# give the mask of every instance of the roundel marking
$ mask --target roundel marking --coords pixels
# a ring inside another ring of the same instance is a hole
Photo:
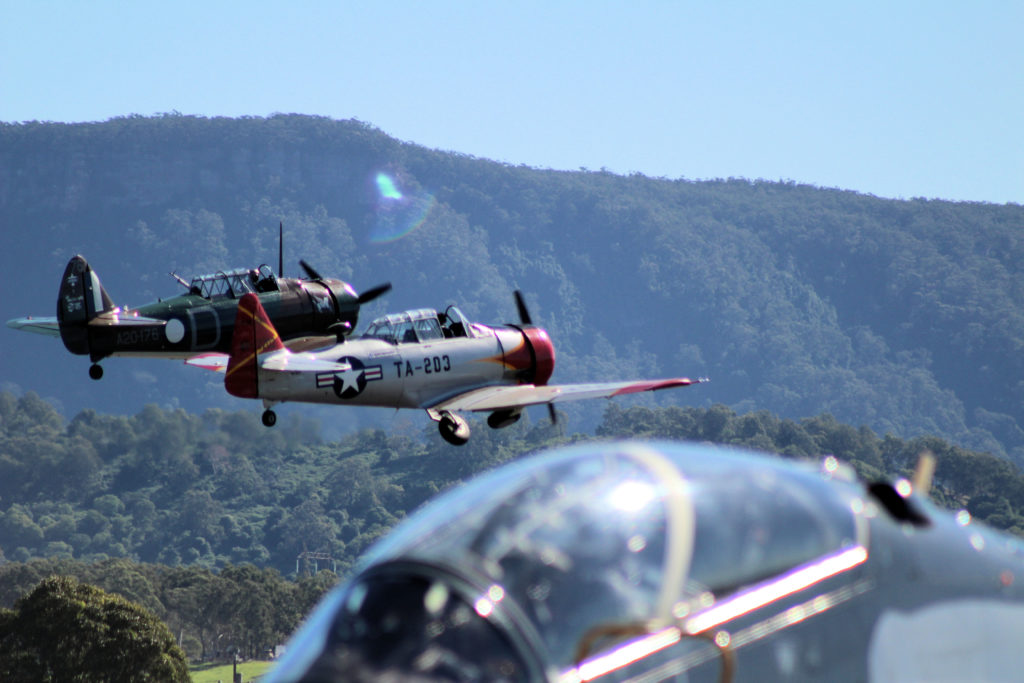
[[[342,399],[351,399],[361,394],[366,387],[367,382],[364,364],[357,357],[345,356],[338,359],[338,363],[347,363],[352,367],[348,370],[335,373],[333,388],[336,395]]]
[[[165,335],[168,342],[175,344],[179,342],[184,338],[185,332],[185,327],[181,320],[175,318],[168,320],[168,321],[165,327]]]

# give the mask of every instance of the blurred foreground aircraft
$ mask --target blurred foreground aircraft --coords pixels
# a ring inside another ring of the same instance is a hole
[[[132,309],[116,307],[84,257],[76,255],[69,261],[60,284],[56,317],[28,317],[8,320],[7,327],[61,338],[70,353],[91,357],[90,376],[98,381],[104,373],[99,361],[110,356],[183,359],[202,353],[229,351],[239,298],[248,293],[258,297],[284,339],[297,349],[328,345],[352,332],[357,322],[360,306],[388,291],[392,285],[385,283],[359,295],[348,283],[323,277],[303,261],[299,261],[309,278],[281,278],[265,263],[254,269],[237,269],[196,277],[187,282],[172,273],[173,277],[187,289],[186,293]]]
[[[936,509],[907,482],[863,484],[831,456],[815,466],[708,445],[628,442],[586,444],[516,461],[443,494],[396,527],[365,554],[350,579],[328,594],[292,639],[284,657],[267,679],[275,683],[345,681],[716,681],[965,681],[1020,680],[1024,671],[1024,550],[1020,540],[973,523],[965,510],[955,514]]]
[[[316,352],[293,353],[282,344],[275,328],[255,295],[245,295],[239,303],[231,354],[208,354],[188,360],[189,364],[225,372],[225,387],[233,396],[264,399],[263,424],[272,427],[277,421],[271,406],[280,401],[292,401],[397,408],[421,408],[437,423],[442,437],[454,446],[467,443],[470,429],[460,411],[489,412],[488,425],[497,429],[517,422],[525,406],[547,404],[554,420],[553,403],[681,387],[705,381],[680,378],[583,384],[547,385],[554,368],[555,350],[546,331],[533,325],[520,294],[516,294],[521,321],[520,325],[492,326],[470,323],[454,305],[442,313],[432,309],[416,309],[374,320],[363,335]]]

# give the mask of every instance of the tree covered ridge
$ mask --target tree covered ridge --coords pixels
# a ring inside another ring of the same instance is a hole
[[[201,416],[149,406],[133,417],[103,416],[87,410],[66,423],[52,407],[31,393],[19,398],[0,392],[0,560],[24,562],[41,557],[98,561],[126,557],[138,562],[209,569],[247,563],[288,575],[301,574],[303,553],[314,552],[330,556],[319,565],[346,573],[369,544],[427,499],[479,472],[541,449],[594,439],[623,438],[692,440],[739,445],[789,457],[819,458],[828,453],[852,464],[867,481],[908,476],[922,450],[932,451],[938,462],[933,497],[948,508],[966,508],[977,518],[1015,533],[1024,533],[1024,476],[1015,464],[992,455],[965,450],[935,436],[905,440],[844,424],[827,414],[795,421],[761,411],[739,415],[721,404],[706,408],[625,408],[610,402],[595,436],[565,433],[563,426],[526,419],[504,430],[489,430],[479,423],[468,446],[456,450],[444,443],[430,424],[418,435],[365,430],[331,442],[316,438],[316,425],[292,420],[268,432],[254,413],[211,410]]]
[[[700,392],[661,397],[661,401],[722,403],[741,413],[764,409],[792,419],[827,412],[844,421],[909,438],[927,433],[1024,462],[1024,241],[1024,206],[892,199],[790,183],[740,180],[692,181],[517,167],[396,141],[365,123],[295,115],[236,119],[167,116],[121,118],[97,124],[0,124],[0,207],[12,225],[33,228],[6,232],[10,275],[38,283],[40,271],[58,273],[71,252],[118,255],[105,261],[93,258],[116,302],[139,303],[168,293],[167,268],[188,273],[272,260],[278,221],[284,219],[293,253],[313,259],[320,271],[351,279],[360,287],[390,278],[395,284],[388,308],[457,302],[476,320],[514,319],[510,290],[522,287],[538,319],[551,331],[560,351],[555,382],[666,374],[709,375],[715,382]],[[124,411],[172,395],[193,406],[234,406],[215,383],[162,367],[149,370],[159,381],[135,384],[106,400]],[[374,184],[385,173],[410,201],[402,206],[383,203]],[[567,407],[568,415],[590,430],[600,419],[598,407]],[[47,397],[96,391],[62,382]],[[34,386],[13,367],[9,376],[28,389]],[[40,304],[52,309],[53,293],[47,290]],[[374,241],[382,233],[402,238]]]

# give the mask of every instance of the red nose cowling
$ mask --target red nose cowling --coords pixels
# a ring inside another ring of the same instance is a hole
[[[553,372],[555,361],[555,352],[553,344],[545,329],[530,326],[522,329],[523,334],[530,349],[532,358],[532,372],[527,381],[539,386],[547,384]]]

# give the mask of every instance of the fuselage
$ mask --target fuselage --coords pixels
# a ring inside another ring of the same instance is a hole
[[[68,264],[61,282],[57,305],[57,318],[60,324],[60,335],[67,349],[75,354],[89,355],[94,362],[109,356],[183,358],[206,352],[226,352],[230,350],[239,298],[249,293],[256,294],[282,339],[333,334],[344,337],[356,327],[360,307],[358,295],[347,283],[333,279],[307,280],[275,277],[265,265],[258,270],[240,269],[193,278],[186,294],[163,299],[135,308],[115,307],[84,257],[75,256]]]
[[[424,341],[362,337],[348,340],[329,349],[315,353],[291,354],[291,358],[328,360],[349,365],[352,369],[333,372],[283,371],[259,372],[259,396],[267,400],[403,408],[429,407],[447,398],[479,387],[522,383],[531,369],[530,343],[522,330],[514,327],[495,327],[473,324],[467,326],[467,335],[429,339]]]
[[[156,353],[173,358],[186,358],[201,352],[229,352],[237,309],[237,299],[229,296],[210,298],[194,294],[187,294],[162,300],[115,314],[116,324],[103,325],[98,318],[89,328],[89,349],[93,356],[151,356]],[[354,297],[337,296],[328,283],[281,279],[279,290],[259,293],[261,302],[282,338],[286,340],[302,336],[327,334],[329,326],[343,320],[352,328],[358,320],[358,307]],[[139,319],[166,321],[166,325],[124,324]]]

